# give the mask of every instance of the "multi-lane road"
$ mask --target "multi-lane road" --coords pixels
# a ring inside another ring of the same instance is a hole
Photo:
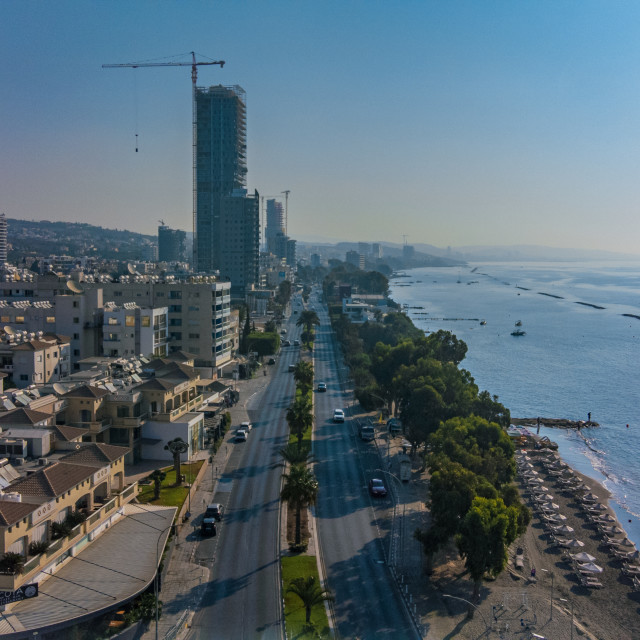
[[[284,633],[279,561],[280,549],[279,497],[282,472],[279,450],[287,443],[286,409],[292,401],[295,388],[288,366],[298,361],[299,348],[284,347],[267,385],[246,402],[249,416],[254,425],[247,442],[235,444],[222,478],[218,484],[214,501],[226,505],[226,513],[217,537],[203,540],[198,547],[198,560],[207,564],[213,562],[212,579],[192,623],[189,639],[283,639]],[[336,636],[343,638],[377,638],[412,639],[418,637],[394,584],[386,562],[385,549],[391,502],[387,498],[373,503],[367,491],[367,481],[381,463],[375,444],[360,442],[350,420],[338,425],[332,421],[334,408],[344,408],[349,419],[336,352],[336,345],[325,308],[313,295],[309,306],[315,309],[322,323],[317,327],[314,355],[315,379],[327,383],[327,393],[315,393],[315,422],[314,439],[315,471],[320,487],[316,512],[319,542],[327,586],[336,598],[330,608]],[[292,341],[301,333],[295,326],[296,315],[291,315],[286,337]]]

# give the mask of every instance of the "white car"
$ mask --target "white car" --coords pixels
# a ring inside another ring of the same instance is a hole
[[[241,429],[245,430],[247,433],[251,431],[253,427],[251,423],[247,421],[241,423],[240,428]]]
[[[345,420],[345,415],[343,410],[341,409],[336,409],[334,410],[333,421],[335,423],[343,423]]]
[[[247,440],[247,432],[243,429],[239,429],[236,431],[235,440],[237,442],[246,442]]]

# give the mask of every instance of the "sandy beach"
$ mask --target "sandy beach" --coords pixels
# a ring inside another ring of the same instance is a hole
[[[623,561],[610,554],[610,548],[604,544],[605,538],[591,518],[610,518],[616,521],[601,523],[604,527],[617,526],[620,530],[609,534],[618,541],[619,554],[633,552],[635,547],[624,544],[624,523],[619,523],[607,502],[609,493],[597,482],[567,467],[557,454],[550,454],[549,459],[536,453],[519,451],[517,455],[519,470],[517,481],[524,500],[532,510],[533,518],[526,534],[516,541],[509,551],[508,567],[495,581],[484,581],[477,612],[471,621],[465,619],[467,603],[450,598],[442,598],[443,594],[466,599],[471,598],[471,585],[454,548],[439,557],[430,584],[451,617],[442,619],[442,606],[427,617],[427,638],[508,638],[519,639],[542,638],[558,640],[581,638],[604,640],[640,639],[640,591],[634,591],[633,579],[622,573]],[[572,565],[570,554],[587,553],[603,571],[583,574],[602,585],[595,587],[581,585],[576,562]],[[565,534],[550,532],[541,504],[547,504],[547,513],[558,519],[557,526],[571,527]],[[572,544],[575,548],[559,547],[554,536],[564,544]],[[583,502],[581,496],[592,494]],[[639,565],[639,560],[632,560],[632,565]]]

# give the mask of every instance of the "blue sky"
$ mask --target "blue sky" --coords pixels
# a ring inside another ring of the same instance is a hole
[[[102,69],[101,64],[163,59],[188,60],[193,49],[201,59],[225,59],[226,67],[200,67],[198,85],[239,84],[246,90],[248,106],[248,187],[268,197],[289,188],[289,233],[294,237],[373,241],[426,242],[442,247],[487,244],[534,244],[640,253],[640,82],[640,3],[611,1],[454,1],[256,1],[107,2],[3,0],[0,4],[0,208],[8,217],[76,221],[155,234],[159,219],[174,227],[191,230],[191,89],[189,68]]]

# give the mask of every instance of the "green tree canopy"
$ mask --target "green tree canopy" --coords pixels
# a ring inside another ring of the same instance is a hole
[[[472,601],[476,602],[478,598],[482,579],[486,573],[496,577],[503,569],[507,561],[507,548],[515,540],[517,533],[517,513],[514,507],[506,507],[501,498],[491,499],[476,497],[460,526],[460,531],[456,538],[456,542],[461,555],[465,560],[465,565],[474,584]],[[469,608],[471,618],[473,609]]]
[[[291,431],[296,437],[298,441],[298,447],[302,447],[302,442],[305,432],[310,429],[313,423],[312,403],[306,394],[298,396],[288,408],[286,412],[286,419]]]
[[[303,393],[313,387],[314,372],[312,362],[301,361],[296,362],[294,369],[294,379],[297,385],[302,389]]]
[[[311,612],[313,607],[322,604],[326,601],[335,599],[328,590],[323,590],[317,581],[315,576],[309,576],[306,578],[300,577],[292,580],[286,592],[291,592],[297,595],[302,602],[306,613],[306,622],[309,623],[311,618]]]

